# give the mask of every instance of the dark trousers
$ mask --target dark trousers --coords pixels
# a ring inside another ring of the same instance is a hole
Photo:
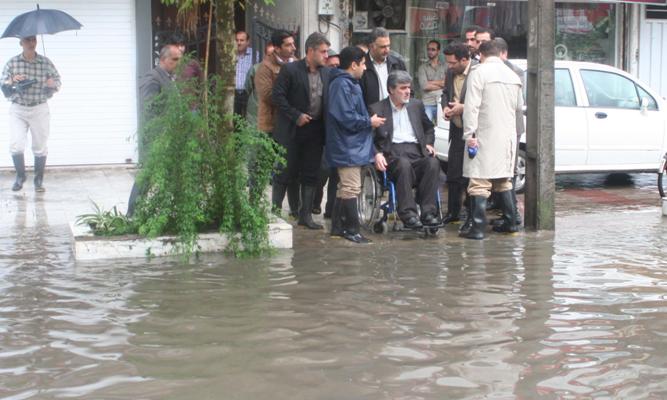
[[[248,96],[247,92],[244,90],[235,90],[234,105],[234,113],[243,117],[245,117],[247,108]]]
[[[435,214],[437,210],[436,205],[436,192],[438,188],[440,165],[436,157],[424,157],[418,144],[407,143],[405,144],[392,144],[391,151],[388,160],[388,172],[395,183],[397,200],[397,209],[399,217],[404,221],[411,216],[418,216],[416,203],[412,188],[417,186],[417,195],[422,214]]]
[[[276,182],[286,185],[297,182],[304,186],[318,186],[319,174],[324,142],[324,127],[321,120],[312,121],[304,126],[296,129],[296,133],[294,139],[287,144],[286,166],[276,174],[274,178]]]

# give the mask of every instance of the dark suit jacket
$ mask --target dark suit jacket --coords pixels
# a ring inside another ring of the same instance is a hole
[[[441,99],[441,107],[444,108],[449,102],[453,101],[454,94],[454,90],[453,79],[454,78],[453,71],[448,69],[445,76],[445,87]],[[463,85],[459,102],[463,104],[465,103],[465,97],[467,89],[467,75]],[[471,62],[470,68],[479,63],[478,61],[473,59]]]
[[[412,98],[406,106],[412,127],[421,149],[421,152],[424,157],[431,157],[426,149],[426,145],[433,145],[435,140],[434,127],[428,116],[426,115],[423,103],[419,100]],[[380,117],[386,118],[385,123],[381,126],[374,129],[374,145],[376,153],[381,152],[387,157],[391,155],[391,148],[393,140],[393,123],[391,103],[389,98],[370,106],[371,115],[376,114]]]
[[[365,60],[366,69],[363,74],[360,83],[364,97],[364,101],[367,107],[380,101],[379,94],[379,84],[378,75],[371,60],[370,53],[366,53]],[[403,61],[392,55],[388,55],[387,62],[388,73],[397,70],[401,70],[406,71],[406,67]]]
[[[276,109],[276,119],[273,133],[273,137],[278,143],[285,145],[294,139],[297,127],[296,123],[300,115],[308,113],[310,106],[310,90],[307,66],[305,59],[286,64],[281,69],[277,77],[272,90],[272,101]],[[328,93],[329,74],[330,69],[326,67],[321,67],[320,72],[323,86],[322,105],[322,114],[321,119],[323,120],[326,114],[326,101]]]

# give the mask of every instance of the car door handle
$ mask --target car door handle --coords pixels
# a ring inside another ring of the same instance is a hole
[[[607,118],[607,114],[603,112],[596,112],[595,115],[595,117],[599,119],[603,119]]]

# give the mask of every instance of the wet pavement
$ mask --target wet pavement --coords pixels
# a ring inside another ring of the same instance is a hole
[[[66,223],[90,209],[90,198],[105,208],[117,205],[123,210],[132,181],[131,169],[48,170],[45,194],[34,194],[30,181],[19,195],[10,191],[11,175],[0,173],[0,399],[479,399],[667,399],[667,286],[666,276],[667,217],[661,217],[654,174],[560,176],[557,181],[557,232],[523,232],[515,236],[493,235],[481,242],[458,239],[455,227],[448,227],[435,238],[426,239],[405,232],[372,237],[373,245],[360,246],[296,228],[294,249],[260,259],[238,260],[212,254],[186,264],[174,259],[74,262]]]

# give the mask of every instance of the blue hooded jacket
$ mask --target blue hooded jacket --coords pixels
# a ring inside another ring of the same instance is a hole
[[[372,129],[369,115],[365,105],[361,88],[359,81],[343,70],[336,69],[331,72],[328,96],[328,106],[326,122],[326,160],[330,167],[343,167],[362,166],[371,163],[374,155]]]

